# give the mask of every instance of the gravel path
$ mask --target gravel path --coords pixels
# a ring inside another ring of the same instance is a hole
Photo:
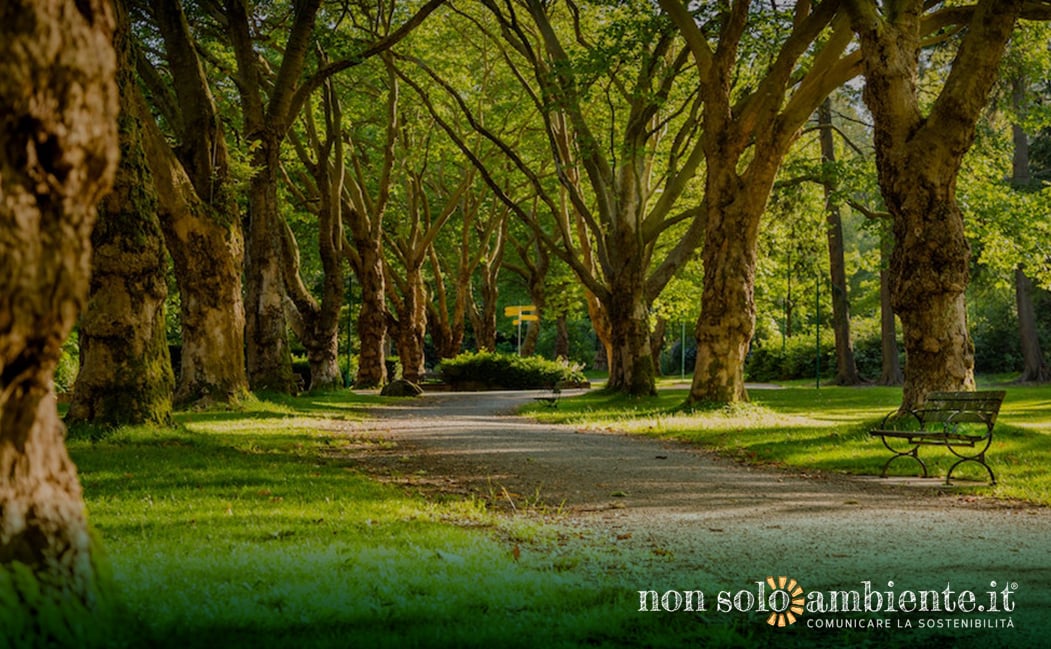
[[[1020,584],[1013,596],[1020,612],[1051,611],[1051,509],[966,496],[966,490],[941,487],[939,481],[811,475],[744,466],[685,445],[614,433],[581,432],[573,428],[540,424],[508,414],[536,393],[493,392],[429,394],[401,405],[376,408],[361,432],[391,440],[396,445],[383,462],[417,486],[455,493],[473,492],[517,503],[559,505],[573,523],[589,527],[631,549],[660,558],[660,579],[673,588],[690,589],[699,578],[732,586],[752,584],[768,575],[789,575],[812,588],[855,588],[866,579],[879,589],[892,580],[905,587],[943,590],[947,583],[983,593],[991,582]]]

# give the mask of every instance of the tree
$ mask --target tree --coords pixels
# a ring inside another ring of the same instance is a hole
[[[63,342],[73,327],[87,296],[90,258],[90,233],[96,217],[95,206],[111,187],[118,159],[116,60],[112,44],[114,19],[111,7],[100,0],[43,3],[12,0],[0,6],[0,164],[0,472],[0,569],[10,574],[28,570],[38,584],[27,584],[20,598],[28,620],[43,614],[60,623],[97,603],[97,573],[76,470],[67,453],[52,380]],[[40,646],[57,643],[57,638],[77,633],[77,626],[69,625],[60,636],[39,639]]]
[[[136,85],[127,8],[121,0],[113,2],[117,23],[115,42],[118,58],[117,81],[121,91],[119,131],[122,154],[112,192],[104,199],[91,239],[93,254],[89,300],[79,327],[80,364],[67,421],[110,427],[131,424],[171,424],[174,381],[167,342],[164,305],[167,294],[167,262],[151,174],[143,150],[142,130],[130,93]]]
[[[705,194],[698,223],[704,223],[702,308],[696,328],[697,358],[689,402],[732,402],[747,399],[742,370],[755,325],[754,293],[757,237],[761,218],[780,164],[804,123],[831,91],[856,74],[857,54],[844,52],[852,39],[846,19],[838,13],[839,1],[798,2],[790,9],[752,7],[748,0],[721,3],[712,9],[704,5],[694,14],[682,0],[660,0],[660,4],[681,32],[697,65],[700,93],[705,99],[703,118],[703,149],[705,160]],[[746,36],[763,42],[764,47],[745,51]],[[718,34],[714,47],[707,34]],[[753,29],[764,35],[756,38]]]
[[[536,196],[540,209],[528,209],[506,192],[491,165],[487,167],[449,117],[437,108],[428,89],[410,80],[438,122],[478,167],[493,191],[585,285],[592,324],[603,343],[610,366],[608,389],[634,394],[654,393],[655,377],[650,350],[649,305],[700,240],[701,226],[687,226],[699,209],[679,210],[679,202],[703,158],[696,134],[700,104],[699,94],[675,82],[687,74],[688,53],[676,42],[676,31],[646,2],[617,4],[527,1],[519,4],[485,1],[488,15],[459,12],[474,34],[465,38],[484,63],[495,56],[503,65],[503,73],[528,101],[517,107],[513,121],[526,124],[547,151],[522,146],[518,128],[510,135],[480,116],[440,70],[417,59],[416,64],[447,94],[470,128],[501,154],[500,168],[510,166]]]
[[[310,369],[310,390],[322,390],[342,387],[343,383],[338,363],[339,314],[344,298],[343,253],[344,239],[343,216],[346,170],[344,153],[343,112],[332,79],[327,79],[321,88],[322,128],[319,128],[311,108],[302,112],[307,147],[293,136],[300,161],[307,171],[300,184],[288,182],[289,190],[300,194],[302,201],[311,208],[317,218],[318,249],[322,268],[321,299],[316,299],[303,282],[300,271],[300,249],[291,228],[283,222],[283,275],[289,302],[286,312],[292,329],[305,348]]]
[[[844,255],[843,228],[839,205],[830,184],[825,184],[825,202],[827,235],[830,265],[830,277],[832,289],[833,325],[835,339],[837,364],[835,382],[839,385],[856,385],[861,383],[854,357],[850,328],[850,316]],[[820,144],[823,163],[834,164],[836,159],[832,127],[832,107],[830,98],[826,98],[818,110],[818,120],[820,128]]]
[[[126,87],[124,92],[137,98],[133,105],[143,130],[143,144],[154,183],[166,244],[175,266],[175,276],[180,296],[181,359],[174,399],[178,405],[199,402],[237,403],[248,391],[245,367],[244,336],[245,319],[242,286],[244,245],[240,211],[235,197],[234,180],[222,121],[181,2],[177,0],[160,0],[145,4],[163,42],[170,83],[166,83],[155,66],[138,48],[137,69],[156,111],[173,132],[174,150],[155,122],[155,117],[138,96],[137,83]]]
[[[306,75],[306,64],[321,0],[293,0],[291,9],[290,24],[275,75],[270,78],[259,58],[249,16],[247,0],[225,0],[227,32],[237,61],[236,82],[241,101],[244,136],[249,149],[254,170],[249,189],[249,225],[247,237],[246,285],[247,323],[247,363],[251,388],[290,392],[294,386],[288,342],[284,297],[283,256],[285,233],[278,207],[277,188],[279,176],[281,146],[292,124],[312,93],[332,76],[390,48],[403,38],[445,0],[429,0],[399,28],[342,59],[319,65],[312,73]]]
[[[882,12],[874,0],[844,0],[854,29],[859,36],[866,83],[863,97],[873,116],[878,179],[886,206],[892,217],[895,243],[890,270],[894,310],[902,322],[906,354],[902,408],[912,408],[922,404],[928,391],[974,389],[974,350],[967,328],[964,292],[968,282],[969,247],[965,237],[963,216],[955,198],[956,178],[964,155],[973,141],[976,126],[996,77],[999,63],[1023,4],[1021,0],[981,1],[974,6],[937,8],[926,14],[927,2],[912,0],[889,3]],[[917,83],[921,49],[931,25],[966,27],[946,80],[929,109],[923,109]]]

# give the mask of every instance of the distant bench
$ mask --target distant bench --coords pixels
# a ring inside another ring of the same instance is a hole
[[[991,444],[994,424],[1005,395],[1005,391],[980,391],[976,392],[933,392],[928,394],[925,402],[921,408],[904,412],[896,411],[885,417],[879,428],[870,431],[871,436],[880,437],[885,447],[894,454],[883,466],[882,476],[886,477],[890,463],[901,457],[911,457],[921,464],[924,477],[928,477],[927,465],[918,456],[919,447],[925,445],[946,446],[959,460],[950,467],[946,477],[946,484],[950,484],[952,471],[965,462],[975,462],[984,467],[990,476],[990,484],[996,485],[994,473],[986,462],[985,455]]]

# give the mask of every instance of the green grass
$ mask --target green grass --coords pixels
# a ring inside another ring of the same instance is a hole
[[[177,429],[123,428],[100,438],[75,432],[68,446],[79,469],[90,518],[106,551],[125,621],[111,639],[116,646],[198,647],[373,647],[658,646],[668,635],[683,643],[734,647],[742,638],[733,628],[712,626],[692,616],[665,617],[639,614],[635,586],[648,580],[631,578],[630,562],[608,541],[568,531],[532,515],[505,516],[487,512],[483,504],[469,499],[432,502],[367,478],[344,452],[352,446],[392,443],[363,437],[342,428],[360,417],[368,400],[343,394],[252,402],[240,411],[209,411],[178,415]]]
[[[695,443],[747,462],[785,466],[804,472],[813,470],[878,476],[890,453],[867,432],[900,403],[900,388],[865,387],[861,388],[823,387],[815,390],[813,383],[799,382],[778,390],[751,390],[749,404],[690,412],[681,409],[688,391],[663,389],[656,397],[637,399],[597,392],[561,400],[557,409],[529,406],[523,411],[543,421],[622,430]],[[1007,391],[987,458],[998,479],[998,486],[975,486],[968,481],[987,481],[985,470],[976,465],[961,465],[952,477],[964,479],[967,492],[1051,505],[1051,400],[1051,386],[995,386]],[[955,459],[945,447],[924,447],[920,452],[933,476],[943,477]],[[891,465],[891,475],[918,475],[919,465],[904,457]]]

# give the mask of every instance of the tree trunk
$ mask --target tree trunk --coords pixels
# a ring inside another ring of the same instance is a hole
[[[52,377],[62,347],[87,296],[90,261],[90,233],[96,217],[95,206],[111,187],[119,153],[116,117],[119,111],[112,40],[113,18],[109,4],[98,0],[41,3],[11,0],[0,7],[0,128],[0,570],[28,567],[37,582],[16,587],[13,603],[44,637],[22,637],[29,645],[50,646],[79,637],[92,622],[88,619],[73,620],[85,607],[95,608],[98,593],[96,568],[76,470],[64,447],[64,428],[58,417]]]
[[[169,146],[141,97],[137,103],[138,116],[144,127],[144,144],[159,198],[161,225],[175,268],[175,276],[180,295],[181,359],[174,399],[177,404],[237,403],[248,392],[244,346],[245,320],[242,287],[244,244],[238,205],[230,187],[229,157],[219,113],[180,1],[164,0],[153,3],[155,18],[163,38],[178,109],[172,125],[176,131],[178,156]]]
[[[656,394],[656,379],[650,343],[649,310],[645,295],[645,270],[638,257],[642,251],[628,252],[629,246],[619,246],[621,265],[609,279],[610,291],[603,303],[604,311],[609,323],[611,353],[607,389],[637,396]]]
[[[1024,365],[1022,375],[1018,378],[1018,382],[1044,382],[1051,381],[1051,368],[1045,362],[1037,331],[1037,320],[1032,298],[1033,286],[1032,280],[1026,275],[1021,264],[1015,271],[1016,302],[1018,314],[1019,331]]]
[[[142,129],[127,92],[136,82],[132,65],[126,10],[117,4],[118,27],[114,38],[118,57],[118,86],[122,89],[119,131],[122,154],[112,192],[103,200],[92,236],[93,257],[89,299],[79,327],[80,365],[67,418],[71,423],[88,423],[106,428],[140,424],[170,425],[174,382],[167,342],[164,305],[167,294],[166,278],[167,258],[157,214],[157,201],[143,149]]]
[[[497,323],[497,302],[499,295],[499,287],[497,281],[497,273],[493,267],[494,261],[487,260],[482,262],[481,282],[480,291],[482,302],[482,307],[479,312],[476,305],[471,311],[476,343],[478,350],[494,351],[496,347]]]
[[[997,76],[1000,61],[1021,7],[1021,0],[982,0],[976,5],[944,86],[926,115],[921,111],[917,83],[923,9],[922,0],[909,0],[897,11],[882,15],[870,4],[855,2],[848,5],[855,31],[859,34],[866,82],[863,97],[875,121],[874,138],[879,185],[892,220],[895,244],[890,267],[893,306],[902,323],[906,356],[902,409],[919,407],[931,390],[974,390],[974,351],[967,327],[964,295],[969,279],[970,250],[964,234],[963,218],[955,198],[956,179],[963,157],[973,142],[975,127]]]
[[[1023,359],[1023,372],[1017,380],[1021,382],[1042,382],[1051,381],[1051,368],[1045,363],[1037,329],[1037,321],[1032,294],[1034,289],[1032,281],[1025,273],[1023,264],[1019,264],[1015,270],[1016,307],[1018,319],[1020,343]],[[1029,169],[1029,137],[1020,123],[1012,123],[1013,152],[1012,163],[1012,185],[1018,190],[1024,190],[1031,185],[1032,179]],[[1012,104],[1017,114],[1023,113],[1026,91],[1026,84],[1023,75],[1019,74],[1012,79]]]
[[[260,143],[252,163],[256,171],[250,185],[246,264],[246,322],[247,370],[250,387],[254,391],[270,390],[289,394],[295,390],[295,380],[291,367],[291,357],[287,335],[287,322],[284,310],[284,283],[280,245],[276,244],[283,236],[277,202],[277,143],[263,140],[255,140]]]
[[[728,403],[748,400],[744,382],[744,364],[755,325],[754,287],[758,218],[744,207],[732,203],[743,200],[743,191],[730,201],[713,200],[715,193],[710,189],[709,205],[727,205],[709,211],[706,239],[702,254],[704,271],[701,313],[696,327],[697,357],[689,399],[691,403],[717,402]],[[726,171],[708,169],[709,187],[714,186],[713,177]]]
[[[850,328],[850,320],[844,252],[842,221],[839,206],[835,203],[832,189],[827,183],[824,187],[828,246],[829,252],[834,334],[837,360],[837,369],[834,383],[841,385],[857,385],[862,382],[856,366]],[[826,98],[819,109],[820,141],[823,163],[835,164],[835,150],[832,130],[831,99]]]
[[[123,154],[112,194],[103,202],[99,219],[92,236],[93,256],[90,297],[79,328],[80,365],[67,418],[70,423],[89,423],[106,428],[138,424],[170,425],[174,382],[167,345],[164,305],[167,292],[164,274],[166,260],[153,197],[149,194],[150,181],[139,146],[132,142],[136,130],[126,112],[121,114],[121,129]]]
[[[397,333],[398,354],[402,367],[402,378],[407,381],[418,383],[422,381],[425,371],[424,343],[426,330],[426,304],[427,296],[422,274],[419,269],[406,269],[406,288],[398,314],[399,325]]]
[[[559,314],[556,319],[556,333],[554,351],[555,359],[559,358],[568,359],[570,355],[570,345],[568,324],[567,319],[565,314]]]
[[[884,233],[881,237],[880,303],[881,323],[881,376],[877,384],[887,386],[895,386],[903,384],[903,375],[900,362],[896,328],[895,316],[891,302],[890,272],[887,263],[890,257],[893,246],[893,239]]]
[[[386,290],[382,261],[381,243],[370,238],[355,238],[355,245],[361,259],[359,279],[362,289],[362,300],[357,323],[360,344],[358,369],[354,384],[357,388],[371,388],[385,385],[387,381],[386,361],[386,349],[387,327],[385,294]]]
[[[159,130],[142,107],[139,116],[144,128],[144,146],[157,194],[160,222],[173,263],[180,296],[180,321],[182,337],[181,360],[174,400],[176,404],[236,403],[248,393],[245,369],[244,332],[245,318],[242,292],[243,242],[240,226],[235,217],[222,218],[201,202],[185,172],[174,156]]]

